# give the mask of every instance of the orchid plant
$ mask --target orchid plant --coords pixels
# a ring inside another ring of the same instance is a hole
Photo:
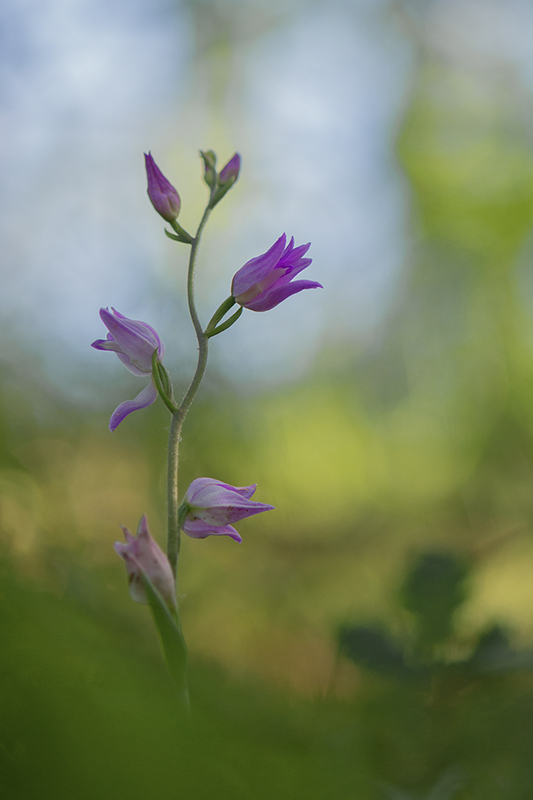
[[[95,349],[113,351],[132,374],[151,380],[134,399],[122,402],[112,413],[108,427],[113,432],[132,412],[147,408],[160,397],[171,414],[167,463],[167,544],[166,555],[150,534],[146,517],[142,516],[135,536],[123,525],[125,542],[115,542],[115,551],[125,562],[131,597],[136,602],[149,604],[160,638],[167,667],[176,684],[182,709],[189,710],[186,674],[187,651],[182,631],[177,595],[177,573],[181,531],[194,539],[203,539],[212,535],[227,536],[239,543],[243,540],[232,524],[245,518],[275,508],[271,505],[252,500],[257,485],[238,487],[202,476],[192,482],[180,503],[178,489],[179,446],[183,424],[199,387],[207,365],[209,340],[236,323],[244,309],[260,312],[272,309],[290,296],[305,289],[323,287],[315,281],[292,279],[313,261],[304,257],[311,244],[295,246],[293,237],[288,244],[284,232],[266,252],[248,261],[234,274],[230,295],[218,308],[204,329],[195,306],[194,284],[197,256],[202,234],[212,211],[236,182],[240,173],[241,159],[237,152],[218,173],[214,151],[200,151],[204,169],[204,180],[209,189],[209,199],[195,235],[190,235],[177,221],[181,207],[180,195],[158,167],[150,153],[145,155],[149,198],[155,210],[174,230],[164,230],[169,238],[190,247],[187,281],[188,308],[198,343],[198,362],[191,382],[180,403],[176,402],[170,376],[163,364],[164,347],[156,330],[146,323],[128,318],[114,309],[102,308],[99,314],[108,331],[106,339],[98,339],[91,344]],[[239,309],[228,317],[228,313],[237,304]]]

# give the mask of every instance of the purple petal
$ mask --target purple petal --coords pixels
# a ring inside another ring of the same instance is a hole
[[[293,283],[289,283],[281,284],[277,282],[274,288],[263,294],[256,300],[246,304],[246,308],[255,311],[266,311],[271,309],[290,296],[299,292],[305,289],[318,288],[324,288],[317,282],[305,280],[301,280]]]
[[[287,263],[294,264],[309,250],[311,243],[301,245],[295,248],[293,247],[294,237],[292,237],[291,241],[285,250],[280,260],[279,266],[285,265]],[[311,263],[310,259],[309,263]]]
[[[222,169],[219,174],[219,180],[220,184],[223,184],[230,180],[234,182],[238,179],[241,163],[241,158],[239,153],[235,153],[225,166]]]
[[[147,407],[154,403],[157,398],[157,390],[152,381],[132,400],[123,402],[117,407],[110,418],[109,427],[110,431],[114,431],[117,427],[130,413]]]
[[[118,312],[112,307],[112,313],[106,308],[100,308],[100,317],[108,329],[113,339],[126,351],[139,346],[139,341],[152,350],[162,347],[162,343],[156,331],[149,325],[141,321],[128,318]]]
[[[201,520],[192,520],[186,519],[183,529],[186,534],[193,538],[202,539],[212,535],[227,535],[239,543],[242,543],[242,538],[234,528],[230,525],[218,526],[210,525]]]
[[[235,275],[232,282],[232,295],[235,297],[242,295],[257,283],[264,279],[277,264],[285,248],[286,238],[285,232],[265,253],[252,259],[239,269]]]
[[[122,314],[112,307],[112,311],[114,316],[125,322],[132,331],[137,332],[142,335],[151,340],[150,334],[152,334],[155,342],[156,342],[159,348],[159,355],[161,359],[164,354],[164,347],[158,334],[154,328],[145,322],[131,319]]]
[[[216,486],[235,493],[244,498],[249,499],[253,496],[257,487],[257,483],[247,487],[237,487],[209,478],[197,478],[190,485],[185,496],[185,500],[190,503],[197,497],[200,491],[208,487]]]
[[[164,348],[158,335],[152,327],[140,321],[128,319],[112,308],[112,314],[108,309],[102,308],[100,312],[101,319],[109,330],[108,341],[117,343],[115,348],[110,344],[104,346],[101,340],[97,340],[99,346],[95,349],[111,349],[115,351],[124,365],[135,375],[149,375],[152,370],[152,354],[157,348],[159,361],[163,357]]]
[[[265,504],[246,499],[235,493],[231,493],[231,496],[226,496],[222,502],[218,501],[213,497],[202,497],[200,502],[193,503],[188,518],[193,520],[200,519],[211,525],[218,526],[236,522],[247,517],[270,510],[275,508],[271,505]]]
[[[121,352],[118,344],[112,339],[107,338],[106,340],[98,339],[91,343],[91,347],[95,348],[95,349],[104,351]]]
[[[300,265],[289,266],[285,265],[280,268],[277,268],[273,271],[281,275],[265,290],[267,291],[261,293],[262,296],[273,289],[290,282],[302,271],[307,268],[312,261],[312,259],[302,259]],[[250,302],[253,302],[259,298],[256,298]],[[244,305],[248,307],[248,303]]]
[[[139,369],[136,365],[132,363],[131,358],[127,355],[119,351],[115,351],[118,358],[130,372],[134,375],[138,377],[145,377],[152,373],[150,372]]]

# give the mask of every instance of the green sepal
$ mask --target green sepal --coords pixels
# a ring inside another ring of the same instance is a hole
[[[162,363],[158,361],[158,348],[156,348],[152,355],[152,376],[158,393],[161,398],[169,410],[174,413],[178,410],[178,406],[174,403],[173,389],[168,372]]]
[[[218,308],[213,315],[207,326],[205,330],[205,334],[209,336],[209,332],[215,328],[220,321],[230,309],[234,306],[236,301],[231,294]]]
[[[209,338],[219,334],[230,327],[238,320],[241,315],[243,311],[242,305],[227,321],[223,323],[208,331],[206,329],[205,335]]]
[[[170,610],[147,576],[143,574],[142,578],[151,612],[158,632],[166,666],[177,688],[180,699],[184,709],[189,713],[190,707],[186,677],[187,659],[187,648],[182,634],[180,621],[177,610]]]

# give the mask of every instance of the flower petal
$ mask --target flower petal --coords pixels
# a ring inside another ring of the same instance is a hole
[[[197,478],[190,485],[185,496],[185,500],[190,503],[197,497],[199,492],[207,487],[217,486],[230,491],[235,492],[244,498],[249,499],[253,496],[257,487],[257,483],[246,487],[237,487],[209,478]]]
[[[221,185],[229,181],[235,182],[238,178],[241,164],[241,157],[239,153],[235,153],[225,166],[222,169],[219,174],[219,182]]]
[[[175,581],[171,566],[167,557],[149,533],[146,517],[143,516],[138,526],[137,535],[133,536],[127,528],[121,525],[127,543],[115,542],[114,548],[118,555],[124,559],[129,581],[130,596],[137,602],[148,603],[143,577],[148,578],[154,588],[160,595],[166,606],[172,611],[176,606]]]
[[[299,292],[305,289],[316,288],[323,288],[321,284],[317,282],[305,280],[301,280],[293,283],[277,284],[276,286],[258,299],[246,304],[247,308],[254,311],[266,311],[271,309],[290,296]]]
[[[159,358],[162,359],[164,352],[164,347],[156,330],[147,323],[129,318],[119,312],[114,308],[111,309],[115,317],[125,322],[132,331],[136,332],[140,335],[144,335],[145,337],[150,338],[150,333],[153,337],[153,339],[159,349]]]
[[[138,320],[130,320],[112,309],[113,313],[103,307],[100,311],[100,317],[108,329],[112,338],[120,348],[121,353],[129,360],[121,359],[125,366],[129,368],[129,363],[143,374],[150,374],[152,369],[151,361],[153,352],[157,347],[160,360],[162,356],[162,343],[154,329]]]
[[[263,254],[252,259],[239,269],[235,275],[232,282],[232,295],[235,297],[242,295],[257,283],[264,279],[277,264],[285,249],[286,237],[284,232],[277,241],[272,245],[270,249]]]
[[[110,431],[114,431],[117,427],[130,413],[147,407],[154,403],[157,398],[157,389],[152,381],[132,400],[123,402],[117,407],[110,418],[109,427]]]
[[[211,525],[201,520],[194,520],[186,519],[183,528],[184,532],[192,538],[201,539],[205,538],[211,535],[227,535],[239,543],[242,543],[242,538],[238,533],[231,525],[217,526]]]
[[[309,250],[311,243],[304,244],[294,248],[294,237],[292,237],[280,260],[279,266],[289,263],[294,264]]]
[[[91,343],[91,347],[96,348],[94,349],[105,351],[120,352],[120,347],[113,339],[108,337],[106,340],[98,339]]]

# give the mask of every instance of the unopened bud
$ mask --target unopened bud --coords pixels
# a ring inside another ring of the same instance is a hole
[[[217,178],[216,167],[216,154],[210,150],[208,151],[200,151],[200,154],[204,162],[204,181],[209,187],[213,187],[216,183]]]
[[[181,202],[177,191],[162,173],[156,164],[151,154],[145,154],[145,163],[148,182],[147,192],[154,209],[168,222],[175,221],[179,215]]]

